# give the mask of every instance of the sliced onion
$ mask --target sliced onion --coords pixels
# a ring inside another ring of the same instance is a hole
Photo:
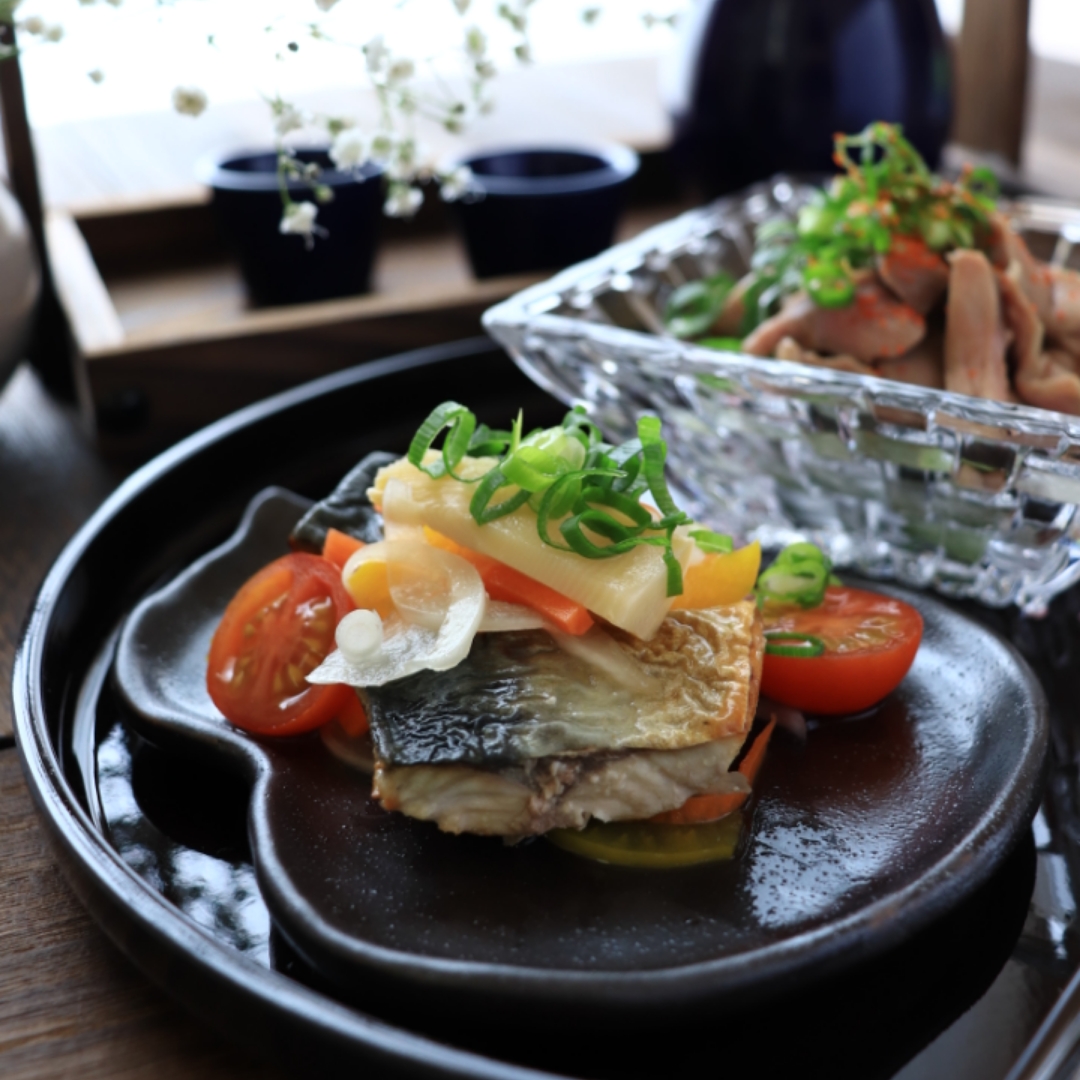
[[[468,578],[471,585],[480,580],[476,570],[465,560],[451,553],[411,539],[389,539],[361,547],[347,561],[342,573],[343,583],[348,591],[351,578],[363,563],[374,560],[385,563],[390,594],[397,611],[405,621],[436,631],[443,625],[450,604],[455,575]]]
[[[407,621],[399,610],[383,622],[383,643],[379,650],[365,658],[347,658],[339,648],[308,676],[308,681],[316,684],[339,683],[362,687],[382,685],[424,669],[447,670],[454,667],[467,656],[486,609],[487,597],[479,574],[470,563],[456,555],[424,545],[393,541],[384,541],[360,550],[348,562],[343,573],[344,578],[360,564],[358,557],[366,551],[380,546],[383,550],[370,557],[381,557],[387,562],[388,578],[392,583],[396,573],[406,574],[406,566],[412,566],[419,581],[426,582],[429,575],[436,574],[445,590],[440,601],[426,594],[422,586],[406,588],[402,593],[410,619],[415,613],[430,621],[437,610],[443,611],[437,628]],[[396,606],[400,601],[391,584]]]
[[[470,584],[480,581],[478,572],[471,564],[459,556],[427,544],[408,541],[395,541],[390,544],[387,571],[390,594],[398,611],[407,621],[431,630],[437,630],[444,624],[451,601],[455,581],[467,579]]]
[[[614,639],[598,626],[594,626],[583,635],[569,635],[550,626],[546,628],[560,648],[603,672],[618,684],[634,690],[645,690],[654,685],[654,681],[630,655],[624,651]]]
[[[347,613],[338,624],[335,633],[336,644],[346,658],[351,662],[360,663],[381,650],[383,639],[383,631],[382,620],[376,611],[365,609],[359,609]]]
[[[537,629],[543,629],[546,625],[542,617],[534,610],[526,606],[500,601],[493,601],[489,597],[484,617],[479,628],[479,632],[502,632]]]

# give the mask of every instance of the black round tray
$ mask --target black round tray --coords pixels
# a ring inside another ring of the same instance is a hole
[[[115,833],[101,813],[95,753],[113,730],[95,707],[104,698],[118,626],[142,597],[229,534],[253,493],[272,483],[317,498],[368,450],[403,448],[428,408],[449,397],[467,401],[483,420],[499,425],[523,406],[531,424],[556,421],[563,408],[525,379],[501,351],[482,340],[412,353],[324,379],[242,411],[197,434],[150,463],[123,484],[65,549],[41,588],[16,660],[13,691],[18,742],[30,788],[74,889],[109,935],[149,976],[222,1032],[300,1070],[354,1071],[361,1063],[378,1074],[512,1078],[538,1075],[629,1076],[701,1069],[718,1056],[733,1067],[806,1068],[818,1059],[835,1076],[885,1077],[977,999],[1005,960],[1022,925],[1033,878],[1031,842],[1019,845],[1037,798],[1036,774],[1026,777],[1002,811],[1009,820],[996,830],[992,855],[954,891],[950,903],[928,907],[886,951],[790,989],[779,985],[767,1005],[727,1005],[722,1016],[659,1014],[651,1025],[635,1012],[632,1026],[613,1038],[617,1016],[593,1039],[545,1039],[502,1016],[496,1026],[481,1015],[449,1018],[364,994],[363,1006],[321,978],[280,939],[271,938],[271,964],[260,963],[187,918],[152,875],[141,876],[121,854]],[[184,768],[131,733],[133,758],[153,781],[144,785],[139,814],[183,847],[186,825],[162,812],[161,792],[184,783]],[[770,1038],[781,1016],[786,1038]],[[1032,681],[1036,709],[1042,694]],[[219,790],[232,790],[222,775]]]

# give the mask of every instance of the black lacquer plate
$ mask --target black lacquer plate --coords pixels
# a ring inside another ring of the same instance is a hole
[[[233,537],[138,606],[125,625],[116,656],[116,680],[149,739],[233,761],[254,784],[250,829],[260,886],[278,926],[313,966],[347,991],[360,992],[377,976],[382,996],[426,995],[437,1008],[527,1017],[533,1023],[590,1024],[601,1014],[724,1006],[765,996],[893,944],[963,897],[1008,849],[1011,831],[1028,820],[1009,809],[1029,804],[1046,740],[1038,697],[1010,649],[986,631],[926,597],[891,590],[921,608],[927,626],[916,664],[899,692],[864,718],[816,723],[805,743],[781,735],[772,749],[739,859],[665,874],[599,865],[537,841],[509,849],[496,839],[442,835],[434,826],[385,812],[370,798],[368,778],[336,763],[317,736],[287,742],[253,739],[228,727],[205,690],[205,658],[213,631],[232,595],[251,574],[287,549],[285,539],[307,503],[276,488],[257,495]]]
[[[283,1061],[348,1069],[359,1064],[403,1075],[536,1076],[515,1062],[577,1075],[658,1075],[657,1069],[710,1060],[720,1017],[749,1034],[757,1011],[799,1008],[803,1063],[826,1051],[834,1075],[885,1076],[976,998],[1012,948],[1030,893],[1031,847],[1018,846],[1035,807],[1047,732],[1041,691],[1010,647],[937,601],[909,595],[927,619],[926,644],[903,689],[869,718],[818,724],[806,743],[776,738],[739,861],[660,874],[600,867],[538,842],[509,850],[493,840],[448,837],[372,805],[361,776],[330,757],[317,735],[273,746],[230,731],[197,693],[210,617],[187,599],[195,575],[211,610],[248,570],[276,553],[301,502],[281,492],[266,499],[240,537],[190,571],[192,564],[231,534],[251,496],[272,482],[308,498],[324,494],[350,465],[372,448],[401,449],[427,408],[450,396],[474,403],[483,420],[501,422],[523,404],[530,422],[549,422],[561,412],[497,351],[473,344],[378,364],[313,384],[223,421],[153,462],[124,485],[67,548],[43,586],[17,660],[14,690],[19,743],[30,785],[77,892],[123,949],[197,1013]],[[206,929],[182,897],[120,855],[123,831],[101,809],[123,785],[138,829],[174,833],[173,848],[236,852],[222,902],[236,925]],[[118,629],[127,613],[156,592],[124,643],[119,676],[144,715],[126,709],[109,680]],[[543,1034],[575,1025],[623,1035],[581,1051]],[[876,1062],[852,1065],[853,1025],[875,1046]],[[155,606],[168,614],[150,634],[177,662],[162,666],[145,633]],[[263,899],[278,927],[272,934],[242,914]],[[245,803],[260,897],[255,897],[243,837]],[[120,749],[137,742],[130,777]]]

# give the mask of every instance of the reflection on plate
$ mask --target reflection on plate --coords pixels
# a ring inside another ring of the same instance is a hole
[[[553,1017],[587,1023],[599,1016],[656,1016],[693,1006],[729,1007],[812,982],[902,941],[973,893],[1012,850],[1033,813],[1047,734],[1041,692],[1012,650],[980,627],[925,596],[897,592],[922,611],[927,630],[916,664],[900,689],[869,716],[815,724],[805,744],[778,736],[762,773],[742,855],[733,862],[659,873],[598,865],[539,841],[510,848],[488,838],[456,837],[383,810],[370,799],[367,779],[331,757],[317,736],[279,741],[257,740],[230,729],[210,704],[203,687],[206,646],[216,620],[239,583],[278,552],[304,501],[276,489],[257,497],[235,536],[136,607],[121,636],[115,670],[118,685],[136,714],[136,729],[158,744],[241,768],[252,785],[250,830],[259,885],[276,925],[301,956],[345,994],[364,996],[375,983],[383,1000],[423,1002],[459,1015],[475,1008],[541,1024]]]

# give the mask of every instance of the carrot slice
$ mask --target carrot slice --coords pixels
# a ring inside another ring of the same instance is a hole
[[[746,793],[723,793],[693,796],[679,808],[659,814],[648,820],[655,823],[677,825],[696,824],[710,822],[733,812],[741,807],[748,797]],[[765,756],[767,746],[776,723],[774,717],[747,750],[737,770],[753,785]]]
[[[542,615],[556,627],[571,635],[583,635],[593,624],[593,619],[585,607],[522,573],[492,558],[463,547],[425,525],[424,532],[428,544],[464,557],[478,570],[490,599],[528,606]]]
[[[323,546],[322,557],[334,564],[340,570],[344,568],[345,564],[354,552],[364,546],[364,542],[334,528],[329,528]]]

